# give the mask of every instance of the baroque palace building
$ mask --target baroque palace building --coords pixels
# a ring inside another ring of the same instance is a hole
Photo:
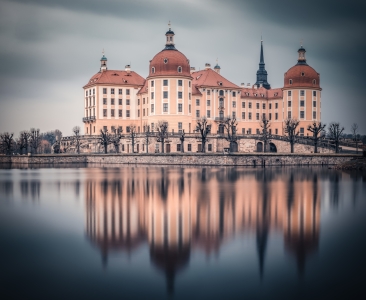
[[[259,134],[261,130],[260,121],[264,113],[271,124],[270,133],[274,135],[284,135],[284,119],[289,118],[299,119],[300,123],[299,127],[300,135],[307,135],[306,128],[315,121],[319,122],[321,118],[321,99],[320,76],[314,69],[307,64],[303,45],[298,51],[298,59],[297,64],[289,69],[284,75],[284,86],[280,88],[272,88],[268,82],[263,53],[263,40],[261,44],[259,68],[256,75],[257,79],[253,86],[243,84],[239,86],[229,81],[220,74],[221,68],[217,63],[213,70],[207,62],[203,70],[196,71],[185,55],[176,49],[174,41],[174,33],[170,28],[166,33],[166,43],[165,48],[154,56],[149,65],[149,74],[146,79],[135,72],[127,65],[124,70],[109,70],[107,66],[107,58],[102,54],[100,71],[94,75],[84,87],[84,135],[99,135],[101,130],[122,129],[124,133],[128,133],[130,126],[136,126],[136,132],[141,133],[148,129],[153,133],[159,121],[168,121],[169,132],[176,133],[193,133],[196,127],[196,120],[206,115],[211,125],[211,134],[224,133],[220,123],[226,116],[235,117],[238,123],[237,130],[238,135]]]

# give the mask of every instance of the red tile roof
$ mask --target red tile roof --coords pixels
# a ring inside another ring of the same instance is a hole
[[[175,75],[178,76],[190,76],[190,68],[189,61],[184,54],[179,51],[175,49],[173,50],[171,49],[167,50],[165,49],[160,52],[154,56],[154,58],[150,61],[150,65],[149,76]],[[181,72],[178,72],[178,67],[181,67]],[[152,68],[155,68],[155,72],[152,74]]]
[[[148,92],[148,82],[146,79],[145,82],[142,88],[138,91],[137,95],[143,94]]]
[[[106,70],[108,71],[99,72],[92,77],[89,81],[84,87],[85,88],[97,84],[103,84],[124,85],[129,86],[134,85],[143,86],[145,82],[145,79],[135,72],[131,71],[128,75],[127,71],[111,70]]]
[[[284,79],[284,88],[288,87],[292,88],[299,87],[309,87],[320,88],[320,75],[313,68],[308,65],[297,64],[289,69],[285,74]],[[292,80],[292,84],[290,84],[290,79]]]
[[[196,85],[193,85],[192,88],[192,95],[202,95],[202,93],[201,93]]]
[[[271,89],[268,90],[263,87],[256,88],[250,87],[252,88],[242,88],[241,93],[241,98],[255,98],[268,100],[269,99],[273,99],[282,98],[283,96],[283,92],[281,88]]]
[[[205,70],[193,72],[191,75],[193,78],[192,84],[197,86],[198,87],[206,87],[223,88],[240,89],[240,87],[231,82],[219,74],[215,71],[211,69],[205,69]],[[222,85],[219,84],[221,81]]]

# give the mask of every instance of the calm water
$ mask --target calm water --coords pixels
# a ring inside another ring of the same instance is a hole
[[[0,169],[0,286],[3,299],[82,299],[266,299],[361,299],[360,290],[365,288],[366,270],[366,174],[341,172],[322,168],[258,168],[144,167],[122,166],[117,168],[96,166],[75,168]]]

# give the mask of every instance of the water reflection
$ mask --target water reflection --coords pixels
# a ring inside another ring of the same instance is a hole
[[[87,180],[85,186],[86,208],[86,233],[91,242],[100,249],[103,265],[107,266],[109,252],[114,251],[132,252],[145,242],[149,245],[151,263],[165,274],[168,292],[173,292],[175,276],[188,265],[192,251],[202,250],[208,258],[212,253],[218,255],[222,245],[236,235],[255,234],[260,279],[265,275],[265,267],[266,249],[271,232],[279,232],[283,234],[285,249],[296,259],[299,276],[304,273],[307,256],[317,251],[319,241],[320,221],[320,188],[319,181],[324,175],[324,170],[316,173],[310,170],[297,173],[295,169],[285,170],[281,169],[243,170],[228,168],[205,168],[201,169],[189,168],[145,168],[124,168],[112,173],[105,173]],[[331,197],[333,203],[340,190],[336,190]]]

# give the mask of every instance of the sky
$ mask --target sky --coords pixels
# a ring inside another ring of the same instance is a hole
[[[366,134],[366,102],[364,88],[366,62],[363,53],[366,48],[366,1],[355,0],[343,1],[337,0],[331,1],[308,0],[304,1],[280,0],[73,0],[0,0],[0,132],[9,131],[18,135],[19,131],[35,127],[44,132],[57,129],[61,130],[64,136],[71,135],[73,126],[82,126],[83,108],[83,87],[94,74],[98,72],[103,48],[108,59],[108,69],[121,70],[130,63],[131,69],[144,77],[148,76],[149,61],[164,48],[169,19],[175,35],[176,48],[186,55],[195,70],[203,69],[206,63],[216,64],[217,58],[223,76],[238,85],[242,83],[255,83],[259,60],[261,35],[264,42],[264,55],[269,82],[273,88],[283,87],[284,73],[297,62],[297,52],[301,40],[306,51],[307,63],[319,73],[322,90],[322,119],[323,123],[338,122],[349,132],[352,124],[357,122],[360,134]]]

